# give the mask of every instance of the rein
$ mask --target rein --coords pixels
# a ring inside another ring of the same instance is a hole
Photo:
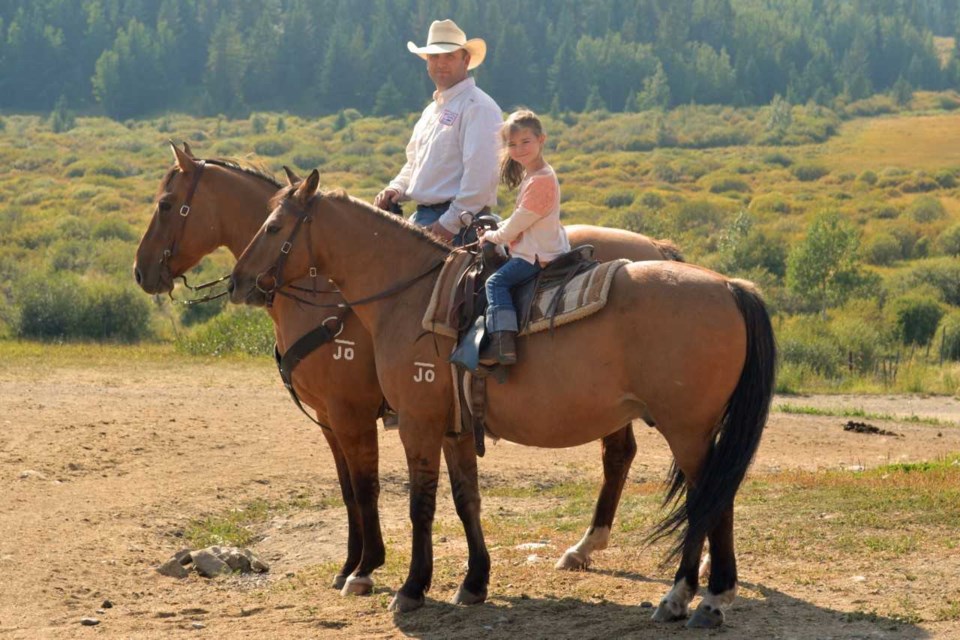
[[[326,304],[313,302],[283,289],[290,288],[315,294],[325,293],[317,290],[317,280],[318,274],[313,253],[313,247],[308,240],[307,244],[310,264],[309,274],[314,280],[314,288],[310,290],[282,282],[280,276],[296,237],[304,223],[309,224],[313,216],[304,208],[298,215],[297,221],[288,238],[281,246],[277,261],[265,271],[258,274],[255,280],[255,287],[266,295],[266,307],[272,307],[275,296],[278,294],[302,304],[317,308],[341,308],[346,309],[388,298],[404,291],[442,267],[445,260],[439,261],[418,275],[414,277],[375,294],[357,300]],[[275,274],[273,285],[269,288],[261,287],[261,278]]]
[[[188,306],[202,303],[217,299],[228,294],[230,290],[225,290],[217,294],[209,294],[200,298],[185,300],[176,300],[172,295],[172,290],[169,294],[170,298],[175,302]],[[194,286],[189,284],[185,275],[182,275],[176,278],[182,280],[184,286],[192,291],[197,292],[215,285],[229,279],[231,274],[227,274],[215,280]]]

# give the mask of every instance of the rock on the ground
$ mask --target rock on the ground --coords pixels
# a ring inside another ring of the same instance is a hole
[[[191,568],[204,577],[213,577],[235,571],[243,573],[262,573],[269,570],[269,565],[248,549],[243,549],[232,547],[211,546],[207,548],[195,551],[184,549],[176,553],[173,557],[156,569],[162,574],[173,577],[182,578],[187,576]]]
[[[156,569],[160,574],[171,577],[180,578],[186,578],[189,572],[179,561],[176,557],[174,557],[165,562]]]
[[[194,567],[201,576],[212,578],[219,575],[226,574],[231,572],[229,565],[208,549],[204,549],[192,553],[193,563]]]
[[[80,623],[85,626],[94,626],[100,623],[100,619],[89,617],[91,618],[85,618],[81,619]]]

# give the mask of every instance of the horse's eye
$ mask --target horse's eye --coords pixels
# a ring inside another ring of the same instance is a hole
[[[165,212],[171,210],[171,206],[170,202],[162,201],[158,203],[158,208],[161,212]]]
[[[282,226],[278,224],[268,224],[265,231],[269,234],[276,234],[281,230]]]

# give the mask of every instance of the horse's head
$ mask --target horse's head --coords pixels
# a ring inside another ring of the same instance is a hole
[[[163,179],[155,203],[155,209],[149,225],[139,244],[133,269],[136,281],[146,293],[163,293],[172,291],[174,279],[193,267],[205,256],[223,244],[217,209],[218,202],[212,190],[203,188],[204,161],[195,160],[187,143],[182,151],[170,142],[176,162]]]
[[[319,172],[315,169],[304,181],[287,169],[289,186],[281,189],[271,201],[272,211],[238,260],[233,271],[230,287],[232,302],[262,306],[270,303],[275,292],[285,284],[309,274],[314,275],[319,265],[312,261],[310,223],[321,198],[316,198],[319,187]]]

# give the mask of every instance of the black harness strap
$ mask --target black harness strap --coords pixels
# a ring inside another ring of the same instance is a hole
[[[276,343],[274,353],[282,381],[297,407],[313,422],[324,429],[331,430],[328,426],[317,421],[303,406],[294,388],[292,381],[293,372],[300,362],[321,346],[332,341],[335,333],[322,324],[297,340],[282,356]]]

